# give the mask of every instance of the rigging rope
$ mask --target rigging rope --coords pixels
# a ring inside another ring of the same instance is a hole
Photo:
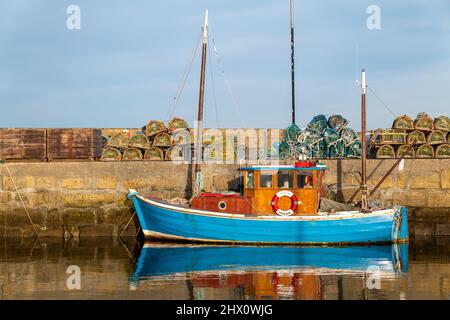
[[[225,82],[228,93],[230,96],[234,107],[243,128],[245,127],[245,126],[240,110],[240,108],[232,92],[230,83],[229,82],[226,76],[222,62],[220,58],[220,56],[215,43],[215,39],[213,38],[212,37],[213,48],[219,65],[221,69],[221,73]]]
[[[366,86],[371,92],[383,105],[389,113],[395,117],[393,118],[397,118],[397,115],[393,112],[392,111],[382,99],[378,97],[379,96],[375,93],[373,89],[366,85]]]
[[[210,74],[211,74],[210,78],[212,86],[213,92],[213,98],[215,110],[216,124],[218,129],[219,127],[218,109],[217,105],[216,92],[215,87],[213,70],[212,63],[210,46],[208,46],[208,54],[209,60]],[[210,37],[208,34],[208,38]]]
[[[166,121],[170,120],[172,117],[176,109],[176,107],[178,103],[182,92],[186,84],[188,78],[195,58],[197,53],[201,38],[202,38],[202,31],[200,31],[197,40],[196,44],[194,48],[193,53],[186,67],[185,72],[184,72],[181,80],[171,104],[166,115]]]

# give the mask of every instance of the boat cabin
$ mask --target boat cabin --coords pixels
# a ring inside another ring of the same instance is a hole
[[[193,199],[192,207],[197,209],[228,213],[236,213],[266,215],[278,215],[282,216],[301,215],[309,215],[318,213],[321,196],[324,194],[323,180],[326,166],[322,164],[310,161],[304,161],[302,162],[297,162],[293,165],[266,166],[262,165],[252,166],[240,169],[244,172],[244,190],[243,195],[237,194],[219,194],[203,193],[197,198]]]

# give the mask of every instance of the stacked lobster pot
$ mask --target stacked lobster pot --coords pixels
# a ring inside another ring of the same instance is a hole
[[[434,119],[425,113],[419,113],[415,120],[406,115],[398,117],[393,122],[392,129],[378,129],[373,131],[371,135],[370,144],[372,153],[377,158],[399,158],[403,156],[406,158],[450,158],[450,119],[446,116],[441,116]]]
[[[143,127],[141,131],[133,133],[127,132],[122,132],[111,137],[107,138],[106,146],[103,150],[102,156],[102,160],[170,160],[184,158],[187,150],[190,146],[183,148],[183,141],[187,139],[186,134],[190,135],[187,122],[180,118],[174,118],[166,124],[162,121],[156,120],[151,120]]]
[[[315,159],[338,158],[357,158],[361,157],[361,143],[357,133],[352,129],[348,127],[348,121],[340,115],[333,115],[328,118],[324,115],[316,115],[309,123],[305,129],[300,129],[297,125],[292,125],[286,129],[284,139],[279,146],[279,155],[281,160],[294,159]]]

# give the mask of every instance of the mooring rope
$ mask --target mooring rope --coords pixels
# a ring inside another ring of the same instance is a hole
[[[34,225],[33,221],[29,212],[24,202],[16,184],[14,179],[8,166],[6,162],[3,163],[3,164],[7,170],[10,178],[12,182],[16,192],[25,211],[28,217],[35,234],[39,239],[39,235]],[[6,225],[5,227],[5,237],[6,235]],[[6,218],[5,221],[7,221]]]

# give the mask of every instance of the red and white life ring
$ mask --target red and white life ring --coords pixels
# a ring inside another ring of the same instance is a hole
[[[289,216],[293,214],[297,208],[299,203],[301,203],[297,198],[293,192],[287,190],[283,190],[278,192],[273,196],[271,204],[274,212],[281,216]],[[278,203],[279,199],[283,197],[289,197],[291,201],[291,205],[289,209],[287,210],[283,210],[279,208]]]

